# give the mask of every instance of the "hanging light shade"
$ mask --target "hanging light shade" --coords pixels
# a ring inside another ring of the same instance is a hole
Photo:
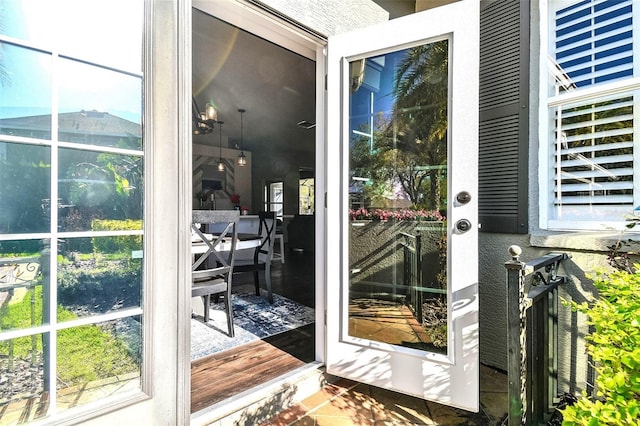
[[[204,112],[200,111],[194,97],[192,97],[192,112],[193,130],[193,134],[198,135],[211,133],[214,129],[214,125],[217,121],[217,111],[215,107],[211,102],[207,103]]]
[[[222,159],[222,126],[223,122],[222,121],[218,121],[219,127],[219,156],[218,167],[218,171],[222,172],[225,171],[225,167],[224,163]]]
[[[239,154],[237,162],[239,166],[245,166],[247,162],[246,156],[241,150],[240,156]]]
[[[241,130],[240,149],[240,153],[237,160],[237,164],[242,167],[246,165],[247,161],[246,156],[243,151],[243,115],[246,110],[244,109],[238,109],[238,113],[239,111],[241,115]]]

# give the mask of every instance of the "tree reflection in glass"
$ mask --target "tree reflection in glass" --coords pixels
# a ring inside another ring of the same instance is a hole
[[[350,219],[349,252],[350,275],[349,292],[349,336],[433,352],[447,353],[447,233],[446,229],[449,87],[449,41],[445,39],[381,55],[351,62],[349,188]]]

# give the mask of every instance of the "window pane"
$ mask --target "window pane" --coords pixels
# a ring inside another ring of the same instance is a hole
[[[66,0],[57,4],[57,14],[60,18],[56,28],[61,53],[133,72],[142,71],[142,38],[141,25],[144,2],[127,0]],[[82,19],[77,18],[82,15]]]
[[[624,0],[608,2],[602,2],[594,8],[595,2],[581,1],[556,11],[552,19],[554,47],[554,58],[557,66],[556,70],[563,78],[565,82],[560,90],[572,90],[631,77],[634,75],[633,66],[632,0]]]
[[[60,149],[59,189],[59,226],[62,231],[90,231],[96,219],[121,221],[142,219],[142,157],[120,155],[68,149]],[[132,229],[124,222],[120,222],[122,229]]]
[[[268,211],[275,212],[277,217],[281,218],[283,214],[283,205],[284,201],[283,182],[273,182],[268,185],[269,190],[268,197]]]
[[[141,317],[130,317],[122,319],[62,330],[58,333],[57,358],[57,370],[58,408],[63,410],[86,404],[119,393],[125,393],[139,388],[141,373]]]
[[[50,202],[50,191],[51,153],[50,147],[0,142],[0,233],[15,233],[48,232],[50,228],[49,206]]]
[[[299,214],[304,215],[311,215],[315,213],[314,202],[315,204],[314,178],[307,178],[299,180]]]
[[[128,75],[70,60],[62,60],[60,64],[61,74],[59,101],[60,112],[59,119],[59,137],[61,141],[124,148],[141,149],[142,145],[141,135],[142,81],[140,77]]]
[[[349,246],[348,335],[355,339],[370,340],[425,351],[444,353],[448,352],[447,261],[447,230],[443,213],[447,205],[449,66],[449,41],[442,40],[350,63],[351,87],[350,103],[349,179],[350,213]]]
[[[55,21],[51,19],[55,14],[55,10],[60,7],[60,2],[55,2],[48,0],[2,0],[0,3],[0,19],[2,23],[0,27],[0,33],[15,38],[45,46],[50,46],[52,42],[52,37]]]
[[[0,59],[0,134],[45,139],[51,139],[51,56],[37,51],[12,45],[7,43],[3,43]]]
[[[97,315],[122,309],[141,306],[142,282],[142,235],[124,235],[122,236],[83,238],[66,238],[60,245],[60,253],[58,257],[58,321],[62,322],[84,317]],[[141,221],[118,224],[113,221],[99,221],[102,229],[131,227],[140,229]]]
[[[25,424],[25,419],[34,420],[44,417],[47,413],[48,401],[45,392],[49,387],[46,381],[46,367],[44,361],[43,346],[48,344],[48,334],[36,334],[36,335],[0,341],[0,377],[2,377],[2,384],[0,388],[0,403],[2,424]]]
[[[634,108],[634,95],[628,94],[608,98],[600,96],[595,100],[564,104],[552,109],[553,134],[551,140],[555,140],[554,171],[556,176],[553,194],[553,212],[550,219],[557,220],[584,221],[623,221],[626,214],[632,213],[634,205],[634,128],[633,124]]]

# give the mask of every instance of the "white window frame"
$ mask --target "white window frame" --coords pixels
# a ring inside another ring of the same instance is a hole
[[[539,228],[549,230],[625,230],[626,221],[622,215],[619,220],[582,220],[553,220],[554,199],[553,188],[555,177],[554,167],[555,139],[551,135],[550,110],[560,105],[592,99],[596,101],[607,96],[633,92],[634,97],[633,132],[640,137],[640,76],[640,54],[636,54],[640,46],[640,9],[636,7],[633,11],[634,77],[617,80],[551,96],[547,96],[553,84],[548,65],[553,50],[553,15],[555,10],[574,4],[579,0],[541,0],[540,5],[540,31],[538,132],[539,138],[538,154],[539,218]],[[634,149],[634,156],[634,187],[634,206],[640,205],[640,149]],[[630,208],[628,214],[633,213]]]

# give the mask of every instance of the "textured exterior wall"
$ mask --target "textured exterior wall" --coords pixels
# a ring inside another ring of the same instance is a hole
[[[402,232],[421,236],[422,281],[424,287],[438,288],[436,276],[440,268],[439,264],[438,241],[445,232],[443,222],[425,222],[403,221],[398,222],[362,221],[351,222],[350,233],[350,257],[349,261],[350,269],[358,269],[362,271],[355,273],[350,276],[352,282],[367,281],[402,284],[403,278],[403,250],[400,244],[404,239],[398,234]]]
[[[262,0],[263,3],[314,30],[326,36],[342,33],[385,21],[389,19],[389,13],[370,0],[324,0],[320,1],[306,0]]]

